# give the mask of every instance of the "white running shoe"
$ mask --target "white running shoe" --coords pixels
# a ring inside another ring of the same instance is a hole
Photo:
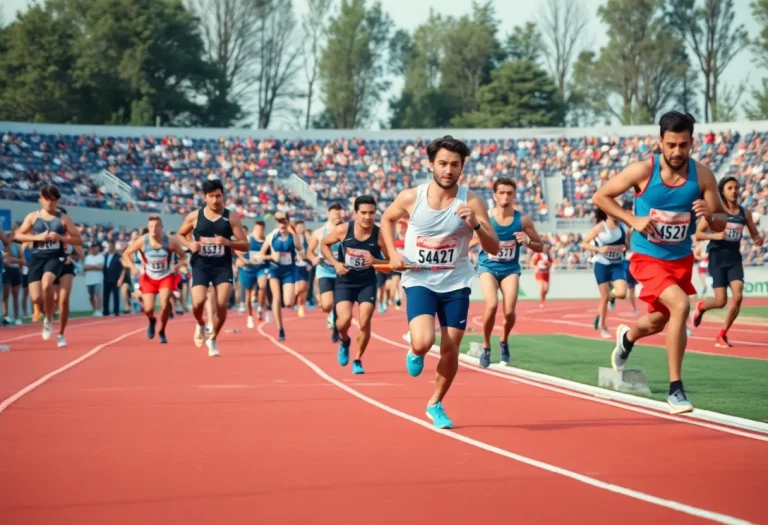
[[[219,349],[218,349],[217,345],[216,340],[211,338],[206,341],[206,345],[207,345],[209,350],[208,353],[209,357],[215,357],[220,355]]]
[[[247,328],[252,329],[254,328],[254,321],[252,316],[248,316],[247,321]]]
[[[67,343],[63,335],[59,334],[57,337],[57,345],[59,348],[66,347],[67,345]]]
[[[43,325],[42,336],[43,340],[47,340],[46,341],[50,339],[52,334],[52,325],[53,325],[52,321],[46,318],[43,321]]]

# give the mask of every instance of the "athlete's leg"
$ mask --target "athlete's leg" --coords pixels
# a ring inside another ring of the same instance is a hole
[[[501,343],[507,345],[509,335],[515,324],[516,320],[516,307],[518,296],[520,274],[513,274],[504,278],[500,284],[502,295],[505,321]]]
[[[455,378],[458,368],[458,358],[460,345],[465,331],[452,327],[441,327],[440,356],[437,369],[434,392],[427,405],[432,406],[443,400]]]
[[[665,289],[660,295],[659,300],[669,311],[669,320],[666,326],[666,343],[668,359],[670,382],[680,381],[683,357],[687,343],[686,320],[690,312],[690,303],[688,295],[679,286],[673,285]]]
[[[339,335],[340,343],[337,355],[338,362],[342,366],[346,366],[349,359],[349,349],[351,342],[348,332],[352,321],[353,302],[348,298],[351,298],[351,294],[346,295],[340,292],[337,296],[340,300],[336,305],[336,317],[335,326]]]
[[[70,300],[71,292],[74,276],[73,274],[65,274],[60,277],[59,293],[58,295],[59,317],[59,346],[65,346],[64,334],[68,323],[70,308]]]
[[[207,318],[206,321],[206,327],[209,332],[212,332],[215,322],[216,302],[216,298],[215,285],[209,285],[207,289],[206,296],[205,309]]]
[[[292,308],[295,302],[296,298],[296,285],[292,282],[289,283],[283,282],[282,289],[282,295],[284,304],[286,308]]]
[[[267,298],[267,288],[269,285],[269,280],[267,276],[260,276],[257,281],[258,284],[257,301],[260,310],[264,310],[269,309],[269,306]]]
[[[301,279],[297,279],[294,286],[295,290],[295,301],[298,308],[298,313],[299,317],[303,317],[305,314],[305,308],[307,299],[308,287],[308,282],[305,278],[307,273],[297,268],[297,273],[300,273]]]
[[[279,330],[283,330],[281,310],[282,306],[282,288],[281,279],[274,277],[270,277],[269,282],[272,295],[272,311],[276,325]]]
[[[364,354],[371,336],[371,323],[375,308],[374,302],[362,302],[358,303],[359,313],[359,319],[360,329],[357,338],[357,345],[356,360],[360,360]]]
[[[232,293],[233,284],[228,282],[216,284],[215,289],[215,317],[211,339],[215,340],[225,323],[227,318],[230,297]]]
[[[49,272],[44,272],[42,279],[42,310],[45,319],[52,323],[55,312],[56,306],[56,297],[55,292],[56,292],[54,283],[57,278],[56,274]]]
[[[160,317],[160,334],[164,335],[165,331],[172,309],[172,303],[171,299],[173,295],[173,290],[169,287],[164,287],[159,289]]]
[[[497,279],[492,273],[486,271],[479,274],[479,278],[481,289],[484,299],[484,303],[485,307],[483,317],[483,345],[484,351],[490,353],[491,341],[491,336],[494,328],[498,305],[498,291],[499,287]],[[490,356],[488,356],[488,361],[490,360]]]
[[[721,334],[724,337],[739,314],[743,298],[744,281],[740,280],[730,281],[732,293],[731,303],[727,313],[724,328]]]
[[[203,315],[208,298],[208,280],[203,280],[206,282],[196,281],[191,288],[192,306],[192,312],[197,322],[194,338],[195,343],[199,348],[203,345],[205,340],[204,338],[205,320]]]
[[[627,296],[627,281],[622,279],[612,280],[611,284],[613,288],[611,294],[614,298],[619,299],[625,299]]]
[[[607,309],[609,300],[610,290],[610,285],[608,281],[598,284],[600,296],[598,304],[598,317],[596,318],[594,323],[595,329],[600,329],[604,335],[608,332],[606,322]],[[609,333],[607,337],[611,337]]]

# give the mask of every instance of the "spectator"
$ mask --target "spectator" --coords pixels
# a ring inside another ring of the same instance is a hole
[[[83,267],[85,278],[85,282],[93,311],[93,315],[97,317],[102,316],[102,299],[103,287],[105,276],[105,258],[100,249],[99,244],[91,244],[88,253],[85,258]]]

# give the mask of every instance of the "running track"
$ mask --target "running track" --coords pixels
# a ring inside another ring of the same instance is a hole
[[[192,344],[192,323],[189,314],[172,320],[167,333],[172,344],[162,346],[144,337],[145,322],[134,317],[74,320],[68,332],[69,347],[61,350],[39,338],[40,326],[2,329],[0,342],[10,340],[11,351],[0,355],[0,435],[0,524],[128,523],[157,524],[261,523],[365,524],[612,522],[642,523],[671,518],[677,523],[768,523],[764,489],[768,468],[768,436],[716,426],[704,427],[685,419],[579,397],[463,364],[445,406],[458,427],[453,431],[436,431],[425,421],[424,406],[431,392],[435,359],[428,359],[424,375],[414,379],[405,373],[402,335],[407,329],[403,311],[374,316],[374,337],[365,358],[366,376],[355,376],[337,364],[324,317],[314,311],[303,319],[286,313],[287,342],[278,344],[272,323],[247,331],[244,317],[231,311],[228,327],[243,331],[220,336],[221,357],[213,359]],[[579,302],[552,302],[542,313],[533,302],[518,306],[526,331],[553,332],[551,321],[563,318],[587,309]],[[557,332],[574,333],[579,326],[561,325]],[[480,315],[482,306],[474,304],[473,315]]]

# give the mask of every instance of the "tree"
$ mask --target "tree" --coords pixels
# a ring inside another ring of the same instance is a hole
[[[759,66],[763,68],[768,68],[768,0],[753,0],[750,5],[753,16],[761,30],[757,38],[750,39],[749,43],[751,52],[756,59]],[[745,113],[750,120],[763,120],[768,119],[768,79],[763,78],[761,84],[761,89],[751,89],[750,93],[753,99],[753,103],[745,105]]]
[[[308,0],[308,10],[302,22],[305,37],[304,46],[304,58],[303,62],[307,89],[306,97],[307,101],[304,129],[309,129],[310,125],[312,103],[315,87],[319,72],[319,65],[322,48],[327,35],[327,20],[330,12],[331,0]]]
[[[555,126],[563,126],[565,109],[556,84],[546,72],[530,60],[515,60],[506,62],[492,73],[492,82],[481,87],[478,92],[478,110],[470,113],[465,113],[453,119],[451,125],[455,127],[482,128],[532,127]]]
[[[680,59],[685,65],[685,72],[679,86],[679,88],[675,96],[675,104],[683,111],[694,115],[695,117],[700,115],[700,107],[698,101],[698,97],[701,92],[701,84],[699,76],[700,72],[698,68],[694,67],[687,52],[683,49],[680,50],[681,55]]]
[[[564,100],[567,95],[566,90],[573,61],[577,55],[585,34],[589,19],[586,8],[582,2],[577,0],[547,0],[540,12],[540,22],[543,44],[542,51],[545,56],[550,71],[554,78]]]
[[[506,44],[506,49],[508,57],[513,60],[528,60],[536,64],[540,61],[542,55],[543,41],[542,36],[534,22],[528,22],[523,26],[515,26],[512,33],[508,36]]]
[[[363,126],[371,116],[373,108],[389,85],[383,78],[386,65],[386,56],[393,24],[378,2],[369,8],[364,0],[342,0],[339,13],[329,21],[327,43],[321,55],[319,67],[319,78],[322,83],[322,94],[326,108],[339,128],[344,129]]]
[[[743,24],[735,24],[735,14],[733,0],[704,0],[704,7],[696,7],[696,0],[670,0],[667,16],[670,22],[670,28],[675,30],[678,36],[686,42],[692,50],[704,77],[704,115],[707,122],[720,120],[718,108],[718,91],[723,74],[732,60],[745,46],[748,40],[748,36]]]

